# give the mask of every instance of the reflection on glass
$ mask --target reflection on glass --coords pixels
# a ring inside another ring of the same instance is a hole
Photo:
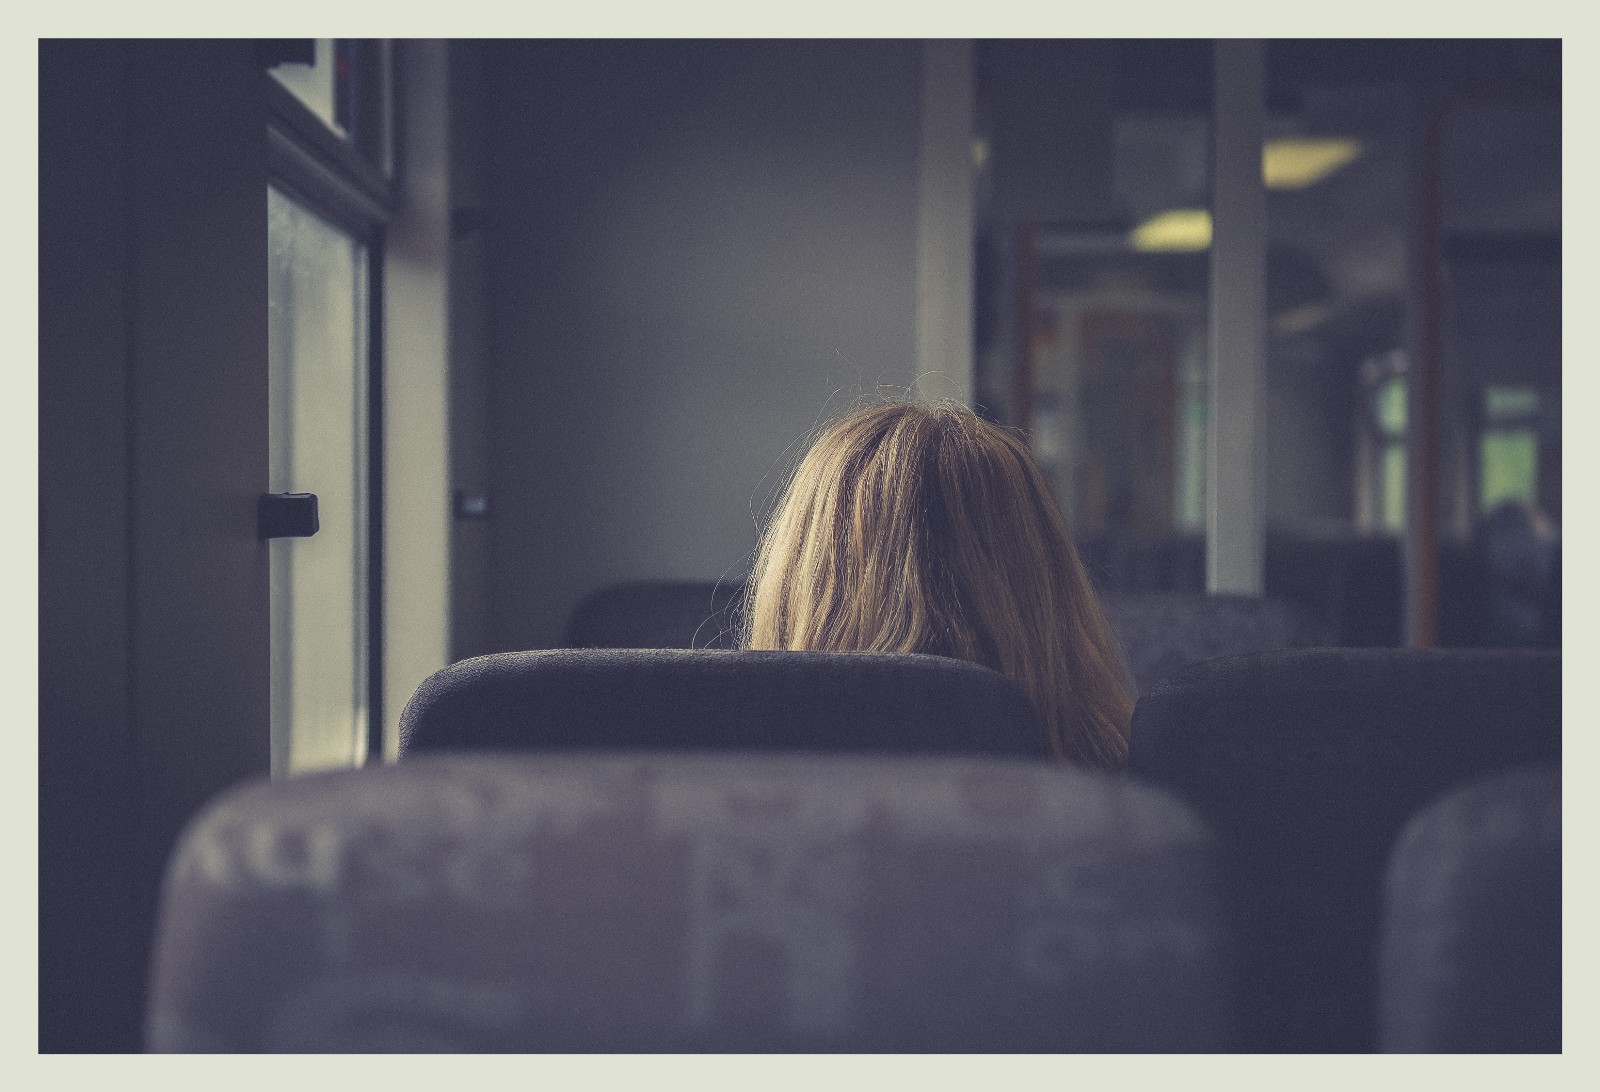
[[[320,530],[310,538],[273,540],[270,545],[272,767],[274,775],[363,763],[366,754],[368,709],[367,659],[367,255],[363,247],[275,190],[269,190],[269,492],[311,492],[319,497]]]
[[[1106,117],[1108,160],[1102,164],[1106,204],[1038,227],[1032,234],[1032,260],[1002,253],[1020,272],[1013,296],[1031,296],[1031,329],[1011,331],[1012,345],[1001,351],[1015,355],[1020,339],[1032,388],[1033,420],[1013,410],[1013,416],[1033,429],[1034,451],[1051,476],[1080,543],[1092,558],[1135,542],[1155,542],[1178,536],[1198,544],[1206,519],[1207,250],[1211,240],[1204,115],[1155,113],[1131,105]]]
[[[1205,209],[1174,209],[1157,214],[1137,226],[1130,235],[1130,244],[1134,250],[1147,253],[1175,252],[1179,253],[1204,251],[1210,248],[1213,234],[1213,227],[1210,213]]]
[[[1536,389],[1527,387],[1487,386],[1484,391],[1484,405],[1485,417],[1492,422],[1534,417],[1538,412],[1538,393]]]
[[[1206,500],[1207,367],[1204,346],[1196,339],[1187,346],[1179,377],[1181,410],[1177,467],[1177,490],[1175,522],[1179,531],[1190,534],[1202,534],[1205,528]]]
[[[1407,461],[1405,447],[1399,443],[1392,443],[1384,446],[1382,468],[1382,529],[1395,534],[1403,533],[1406,525],[1406,491]]]
[[[1317,184],[1360,156],[1363,147],[1359,141],[1346,138],[1318,138],[1292,137],[1269,140],[1263,148],[1263,181],[1268,189],[1301,189]]]
[[[1374,409],[1380,454],[1379,509],[1379,529],[1398,535],[1406,529],[1407,465],[1406,431],[1407,427],[1407,381],[1401,376],[1390,376],[1378,385],[1373,395]]]
[[[1505,500],[1514,500],[1535,503],[1537,499],[1537,435],[1532,429],[1494,429],[1484,433],[1480,443],[1480,512],[1488,513]]]
[[[1406,389],[1404,380],[1398,377],[1387,379],[1379,388],[1377,396],[1377,411],[1379,426],[1386,437],[1395,438],[1403,437],[1406,427]]]
[[[1534,387],[1489,385],[1483,389],[1483,415],[1486,426],[1479,439],[1479,511],[1486,514],[1503,502],[1510,500],[1538,504],[1538,418],[1540,407],[1539,391]]]

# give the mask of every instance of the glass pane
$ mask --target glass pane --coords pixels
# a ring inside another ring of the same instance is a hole
[[[1407,394],[1405,380],[1399,376],[1385,380],[1376,391],[1375,404],[1376,415],[1380,429],[1385,435],[1392,437],[1401,437],[1405,434],[1407,418]]]
[[[1180,374],[1180,397],[1181,413],[1179,435],[1176,524],[1180,531],[1202,535],[1205,528],[1206,478],[1206,434],[1207,422],[1206,361],[1203,345],[1195,341],[1190,344]]]
[[[1484,389],[1484,416],[1490,421],[1518,420],[1531,418],[1537,415],[1539,406],[1538,391],[1530,387],[1490,386]]]
[[[1480,510],[1486,513],[1505,500],[1517,500],[1535,503],[1537,496],[1537,436],[1532,429],[1504,430],[1496,429],[1484,433],[1480,442]]]
[[[1399,535],[1406,527],[1409,350],[1414,287],[1408,277],[1411,240],[1416,236],[1417,139],[1404,72],[1380,69],[1378,53],[1358,43],[1299,40],[1268,41],[1262,170],[1267,216],[1265,397],[1266,517],[1273,539],[1305,558],[1293,579],[1342,596],[1328,580],[1366,535]],[[1356,609],[1376,613],[1375,599]]]
[[[1398,442],[1384,446],[1382,457],[1382,525],[1384,530],[1398,534],[1404,531],[1406,524],[1407,457],[1405,447]]]
[[[274,775],[363,763],[366,754],[368,709],[367,558],[367,256],[364,247],[276,191],[269,191],[269,492],[311,492],[319,497],[320,530],[310,538],[274,539],[270,545],[272,660],[271,699],[272,763]]]
[[[1109,588],[1131,591],[1158,572],[1176,588],[1197,589],[1203,584],[1202,539],[1206,516],[1207,320],[1211,226],[1208,177],[1211,45],[1208,41],[1068,40],[979,43],[976,118],[983,151],[977,185],[975,387],[979,405],[1027,433],[1087,559]]]

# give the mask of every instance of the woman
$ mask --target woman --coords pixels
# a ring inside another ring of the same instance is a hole
[[[1049,486],[1022,441],[955,404],[884,403],[854,411],[827,429],[801,462],[758,548],[749,583],[744,646],[754,649],[930,653],[979,662],[1016,681],[1028,695],[1048,728],[1051,749],[1058,757],[1101,768],[1120,768],[1125,762],[1132,703],[1121,649],[1096,599]]]

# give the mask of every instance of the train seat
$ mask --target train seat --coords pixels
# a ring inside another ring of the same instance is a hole
[[[1104,609],[1124,648],[1138,689],[1144,690],[1179,666],[1216,656],[1325,644],[1322,623],[1306,608],[1288,599],[1176,592],[1121,592],[1102,595]],[[581,599],[569,618],[566,639],[570,648],[737,648],[739,611],[746,586],[741,582],[655,580],[623,583],[602,588]]]
[[[151,1052],[980,1051],[1194,1052],[1225,1048],[1230,1031],[1227,943],[1216,843],[1201,820],[1169,794],[1113,776],[1031,762],[983,757],[605,754],[432,754],[394,765],[249,784],[215,800],[189,828],[167,872],[152,970],[146,1045]]]
[[[570,615],[566,637],[568,646],[577,648],[695,648],[730,649],[737,647],[737,620],[745,585],[740,581],[690,581],[658,580],[621,583],[598,589],[580,601]]]
[[[1561,1052],[1561,778],[1558,766],[1540,766],[1478,779],[1428,806],[1408,824],[1391,857],[1387,876],[1380,964],[1380,1033],[1382,1050],[1393,1052]]]
[[[1131,594],[1109,594],[1102,597],[1104,611],[1123,645],[1138,691],[1147,691],[1169,673],[1188,664],[1215,657],[1288,648],[1308,647],[1322,643],[1320,624],[1306,608],[1288,600],[1240,595],[1154,592]]]
[[[1048,757],[1045,731],[1022,689],[996,672],[964,661],[931,655],[663,649],[565,649],[496,654],[466,660],[441,670],[422,683],[401,714],[400,732],[404,754],[440,748],[567,748],[720,749],[983,754]]]
[[[1558,652],[1465,650],[1301,649],[1212,660],[1182,668],[1140,698],[1134,713],[1129,769],[1133,776],[1176,792],[1212,824],[1226,848],[1236,930],[1250,942],[1241,948],[1241,1050],[1368,1051],[1375,1048],[1375,961],[1383,870],[1395,837],[1416,809],[1463,780],[1516,765],[1560,760],[1560,657]]]

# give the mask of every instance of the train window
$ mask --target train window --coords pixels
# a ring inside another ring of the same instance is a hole
[[[1208,304],[1210,44],[1205,42],[1071,41],[984,42],[977,46],[976,122],[979,147],[976,182],[975,379],[977,403],[992,416],[1025,429],[1072,526],[1096,565],[1112,578],[1110,557],[1132,541],[1191,540],[1205,528],[1207,415],[1205,402]]]
[[[1484,424],[1479,436],[1479,510],[1486,514],[1507,500],[1537,503],[1539,391],[1533,387],[1488,386],[1483,389],[1482,412]]]
[[[275,189],[269,191],[269,492],[310,492],[318,495],[320,527],[312,537],[274,539],[270,545],[271,687],[272,766],[275,774],[362,763],[368,740],[368,404],[368,255],[364,246]]]
[[[303,63],[276,64],[265,81],[269,132],[269,493],[315,493],[320,527],[311,537],[275,539],[270,546],[272,773],[276,776],[363,763],[382,747],[381,533],[381,322],[383,247],[391,208],[389,42],[318,39]]]
[[[1380,497],[1381,526],[1384,530],[1396,533],[1404,532],[1406,520],[1407,451],[1406,444],[1407,410],[1407,391],[1405,378],[1392,375],[1379,385],[1374,396],[1374,408],[1380,446]]]
[[[1359,526],[1366,531],[1399,535],[1405,532],[1407,520],[1408,461],[1408,354],[1397,349],[1366,358],[1358,369],[1361,392],[1357,426],[1358,488]]]

